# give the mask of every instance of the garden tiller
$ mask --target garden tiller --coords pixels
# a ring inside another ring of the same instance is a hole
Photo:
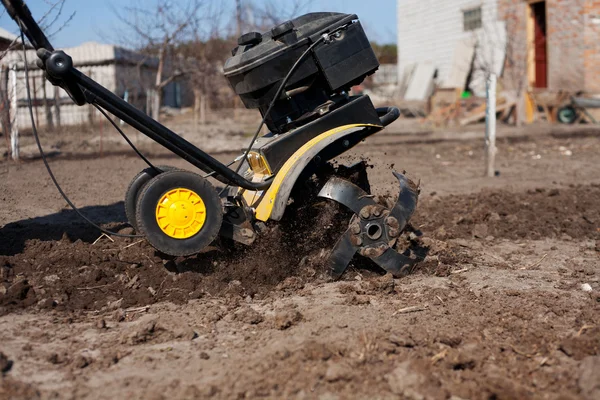
[[[224,65],[224,74],[246,107],[259,110],[270,133],[254,140],[239,161],[237,169],[231,169],[74,68],[72,60],[65,52],[54,49],[22,0],[1,0],[8,12],[37,51],[37,63],[51,83],[64,89],[77,105],[91,104],[112,114],[209,175],[203,176],[171,167],[151,167],[141,172],[133,179],[126,193],[125,206],[129,223],[159,251],[174,256],[185,256],[199,253],[220,235],[248,245],[254,242],[267,221],[281,221],[287,207],[294,202],[328,199],[338,202],[353,212],[348,228],[337,242],[330,256],[330,267],[334,277],[340,277],[357,252],[397,277],[409,272],[416,259],[408,250],[397,251],[398,241],[417,205],[418,188],[402,174],[393,172],[400,185],[398,201],[382,203],[369,193],[364,161],[348,167],[334,167],[330,161],[399,118],[399,110],[393,107],[375,108],[368,95],[351,96],[348,91],[378,69],[379,63],[357,16],[338,13],[310,13],[278,25],[266,33],[249,32],[238,39],[238,45]],[[307,196],[304,188],[311,181],[318,196]],[[209,176],[224,184],[220,189],[212,185]],[[347,179],[361,175],[362,179]]]

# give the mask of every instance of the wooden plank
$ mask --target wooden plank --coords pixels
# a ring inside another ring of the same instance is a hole
[[[434,80],[434,76],[436,68],[432,63],[419,63],[416,68],[413,74],[405,95],[405,100],[420,100],[422,101],[428,99],[432,92]]]
[[[443,88],[458,88],[462,91],[466,86],[466,82],[471,69],[475,52],[475,45],[472,40],[460,40],[457,44],[454,50],[453,61],[450,73],[443,83]]]
[[[530,92],[526,92],[524,95],[525,101],[525,121],[528,123],[532,123],[536,120],[535,115],[536,117],[536,112],[534,111],[538,108],[537,107],[535,100],[533,96]]]
[[[483,104],[484,111],[479,111],[468,116],[460,120],[459,123],[462,126],[477,122],[485,118],[486,114],[485,108],[485,104]],[[496,107],[496,113],[509,109],[516,104],[512,101],[511,103],[507,103],[500,105]],[[478,109],[482,107],[478,107]]]

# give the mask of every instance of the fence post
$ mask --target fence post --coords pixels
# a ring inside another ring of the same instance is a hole
[[[5,65],[0,65],[0,121],[5,139],[6,142],[7,152],[10,152],[10,135],[11,131],[10,114],[10,108],[8,91],[9,89],[9,68]]]
[[[18,107],[17,90],[17,78],[16,65],[12,65],[9,75],[10,75],[11,95],[11,118],[12,122],[11,127],[11,156],[14,161],[18,161],[20,157],[19,150],[19,141],[18,118],[18,112],[17,105]]]
[[[492,73],[487,80],[486,111],[486,130],[485,135],[486,157],[486,176],[491,177],[495,177],[495,166],[496,144],[496,83],[497,79],[496,75]]]
[[[54,97],[55,109],[56,125],[57,129],[61,130],[61,106],[60,91],[59,87],[55,86],[54,89]]]

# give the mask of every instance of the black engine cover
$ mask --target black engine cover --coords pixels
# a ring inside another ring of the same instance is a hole
[[[247,108],[258,108],[263,115],[285,77],[302,54],[325,33],[333,32],[344,26],[329,42],[317,45],[298,67],[286,84],[285,89],[267,119],[267,124],[272,132],[281,133],[315,119],[305,117],[311,115],[323,105],[332,101],[332,97],[362,82],[365,77],[375,72],[379,68],[379,63],[360,23],[357,16],[338,13],[311,13],[283,23],[263,34],[253,33],[243,35],[238,41],[239,45],[233,52],[233,56],[225,62],[224,74]]]

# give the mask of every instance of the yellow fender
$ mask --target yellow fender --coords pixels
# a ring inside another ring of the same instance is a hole
[[[330,145],[336,141],[346,136],[361,130],[376,128],[377,131],[382,129],[382,126],[367,124],[352,124],[338,127],[323,133],[306,143],[289,158],[276,175],[269,189],[264,193],[260,193],[261,199],[255,209],[255,219],[265,222],[270,219],[278,222],[282,218],[292,190],[299,176],[313,158]],[[370,131],[366,136],[375,133]]]

